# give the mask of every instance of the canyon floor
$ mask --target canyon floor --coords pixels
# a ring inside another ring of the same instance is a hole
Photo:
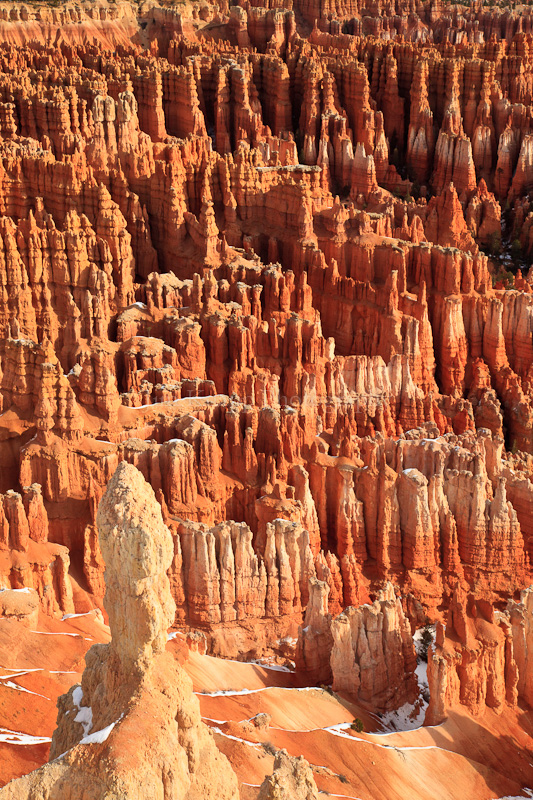
[[[407,797],[423,797],[428,791],[434,800],[528,798],[533,781],[533,713],[527,708],[506,711],[501,717],[488,710],[474,721],[460,706],[450,710],[448,719],[440,725],[403,732],[383,732],[379,719],[343,695],[312,687],[298,688],[295,674],[287,668],[239,662],[198,654],[187,647],[184,634],[171,631],[167,648],[190,676],[199,701],[203,721],[214,731],[217,746],[227,757],[238,775],[240,796],[244,800],[255,800],[265,775],[272,773],[274,750],[285,749],[293,756],[303,755],[310,764],[321,796],[367,800],[403,800]],[[60,621],[42,615],[34,632],[11,621],[0,620],[0,711],[2,722],[0,749],[0,779],[3,783],[39,767],[47,761],[50,739],[56,724],[56,698],[81,680],[86,650],[95,642],[109,642],[109,630],[100,613],[88,612]],[[364,732],[356,733],[349,727],[356,717],[364,722]],[[259,714],[268,714],[268,722],[258,727],[252,721]]]

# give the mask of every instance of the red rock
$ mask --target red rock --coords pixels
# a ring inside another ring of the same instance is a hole
[[[478,601],[458,586],[450,606],[448,623],[445,629],[441,626],[438,630],[435,649],[431,651],[428,661],[428,680],[430,688],[430,704],[426,713],[426,724],[436,724],[444,718],[448,709],[458,704],[465,705],[472,714],[477,715],[489,707],[497,714],[501,714],[506,705],[516,706],[518,697],[523,697],[528,703],[530,697],[528,663],[528,633],[531,616],[529,589],[522,594],[521,604],[510,602],[507,613],[496,612],[489,603]]]
[[[395,598],[393,589],[390,583],[372,606],[366,605],[359,608],[350,607],[332,622],[333,647],[331,653],[331,667],[333,675],[333,688],[337,691],[347,691],[370,708],[382,710],[391,710],[413,702],[417,695],[416,679],[414,673],[416,658],[408,624],[403,614],[401,602]]]
[[[104,566],[96,531],[96,506],[120,461],[135,465],[152,486],[174,540],[169,574],[179,627],[202,630],[208,652],[235,656],[285,653],[280,641],[302,628],[297,660],[309,679],[328,680],[326,620],[351,606],[359,609],[390,580],[419,619],[447,612],[458,580],[479,604],[503,602],[530,584],[533,551],[531,275],[517,274],[513,290],[493,285],[491,261],[478,248],[494,247],[501,233],[501,203],[525,254],[533,252],[533,224],[527,196],[530,186],[530,14],[455,9],[451,17],[442,2],[425,10],[398,3],[393,16],[381,0],[371,10],[356,2],[287,2],[280,5],[182,9],[112,7],[97,9],[0,9],[0,342],[2,542],[2,585],[35,587],[50,614],[70,608],[67,549],[74,573],[99,602],[104,594]],[[389,684],[380,657],[375,687],[365,678],[365,698],[383,708],[407,698],[397,663]],[[467,680],[475,685],[483,643]],[[500,651],[509,640],[502,628],[494,637]]]

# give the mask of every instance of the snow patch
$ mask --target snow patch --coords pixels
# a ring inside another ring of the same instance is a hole
[[[217,697],[218,696],[239,696],[253,694],[271,690],[295,692],[316,691],[317,687],[309,686],[311,687],[303,687],[293,688],[273,686],[268,686],[255,689],[227,690],[221,690],[210,692],[195,692],[196,695],[203,696]],[[236,662],[240,664],[244,662]]]
[[[1,685],[11,689],[12,689],[31,694],[42,698],[48,701],[51,699],[43,695],[32,691],[25,688],[9,680],[5,680]]]
[[[408,703],[394,711],[388,712],[380,717],[380,721],[386,731],[393,732],[398,732],[414,730],[421,727],[423,723],[427,706],[427,702],[423,701],[417,705],[412,705]]]
[[[216,733],[228,739],[234,740],[241,743],[257,748],[261,746],[259,743],[254,743],[232,735],[223,732],[220,728],[216,727],[212,727],[211,730]]]
[[[122,719],[123,715],[122,714],[120,718],[103,729],[94,732],[89,735],[86,735],[80,742],[80,744],[85,744],[102,743],[106,741],[116,724]],[[91,722],[92,720],[92,711],[91,713]]]
[[[81,702],[83,698],[83,691],[80,684],[74,688],[72,695],[72,698],[75,705],[79,708],[81,704]]]
[[[28,746],[42,744],[51,742],[51,737],[44,737],[34,736],[0,727],[0,742],[15,745],[23,745]]]
[[[4,680],[8,678],[13,678],[21,676],[35,672],[44,671],[40,668],[33,668],[25,670],[20,670],[9,668],[4,667],[0,667],[1,670],[6,670],[11,674],[7,675],[0,676],[0,680]]]
[[[289,667],[268,662],[267,660],[255,659],[248,661],[242,661],[235,659],[222,659],[218,657],[206,655],[204,657],[226,662],[244,665],[249,665],[258,666],[265,670],[293,673],[295,670]],[[275,688],[273,687],[265,687],[268,688]]]
[[[422,658],[426,655],[423,637],[426,626],[414,632],[413,639],[418,662],[415,672],[419,686],[420,698],[415,705],[406,704],[397,710],[377,716],[385,731],[390,733],[415,730],[422,727],[429,700],[429,687],[427,677],[427,661]],[[426,627],[431,637],[431,647],[436,635],[436,625]]]
[[[74,717],[74,722],[77,722],[81,724],[83,728],[84,734],[86,737],[92,726],[93,722],[92,717],[92,708],[85,706],[81,706],[75,718]]]
[[[81,724],[83,728],[84,737],[87,737],[91,728],[93,723],[92,716],[92,708],[87,706],[82,706],[81,704],[83,697],[83,689],[78,684],[73,691],[72,695],[73,703],[79,711],[73,721]]]
[[[295,672],[295,670],[283,665],[273,664],[266,663],[260,660],[251,660],[253,661],[243,663],[250,663],[261,667],[266,670],[282,672],[291,673]]]

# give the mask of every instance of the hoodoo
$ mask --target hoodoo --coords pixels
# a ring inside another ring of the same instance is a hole
[[[0,2],[0,797],[64,800],[106,798],[314,798],[323,793],[366,800],[525,797],[533,791],[532,630],[533,538],[533,8],[510,0],[393,0],[145,0]]]
[[[47,797],[51,800],[131,798],[147,798],[197,800],[208,797],[235,800],[238,796],[237,780],[227,760],[217,749],[209,730],[201,721],[198,701],[192,692],[192,682],[170,654],[164,653],[168,629],[174,618],[175,608],[166,571],[171,563],[173,551],[171,534],[165,525],[153,491],[136,468],[123,462],[116,470],[100,503],[97,520],[100,545],[105,563],[105,608],[108,614],[111,636],[110,644],[96,644],[88,651],[82,681],[59,699],[57,726],[52,739],[49,763],[36,772],[12,782],[1,793],[2,797],[14,799]]]

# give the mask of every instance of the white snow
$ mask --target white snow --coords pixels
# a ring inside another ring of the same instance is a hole
[[[74,688],[72,695],[72,700],[78,711],[76,716],[73,721],[81,724],[83,728],[84,737],[87,737],[91,728],[93,723],[92,716],[92,711],[91,707],[81,705],[83,698],[83,691],[80,685],[79,685]]]
[[[51,742],[51,737],[40,737],[27,734],[0,727],[0,742],[15,745],[34,745]]]
[[[23,692],[31,694],[36,696],[41,697],[47,700],[51,699],[43,695],[32,691],[25,688],[11,681],[7,680],[2,683],[2,686]]]
[[[421,696],[418,702],[414,705],[406,704],[397,710],[378,716],[380,722],[386,731],[390,733],[413,730],[422,727],[428,703],[424,696],[428,697],[429,689],[427,675],[427,661],[422,660],[421,653],[423,648],[422,639],[424,627],[415,631],[413,637],[418,663],[415,671]],[[434,625],[428,627],[434,642],[436,628]]]
[[[361,798],[358,798],[354,796],[352,796],[337,794],[328,793],[330,797],[339,798],[347,798],[347,800],[361,800]]]
[[[113,729],[117,723],[122,717],[120,719],[112,723],[105,728],[85,736],[80,742],[80,744],[85,744],[102,743],[106,741],[110,734]],[[92,720],[92,711],[91,713],[91,722]]]
[[[337,798],[341,798],[349,800],[361,800],[361,798],[358,798],[354,796],[350,796],[341,794],[332,793],[328,793],[330,797]]]
[[[415,671],[420,689],[421,691],[425,690],[429,691],[429,688],[427,676],[427,662],[421,661],[417,666]]]
[[[49,632],[30,630],[31,633],[33,633],[45,635],[58,635],[71,636],[79,638],[82,638],[80,634],[76,633],[60,632]]]
[[[219,661],[223,660],[225,662],[234,663],[244,665],[251,665],[260,667],[265,670],[294,673],[294,670],[285,666],[275,664],[265,663],[265,661],[259,660],[242,661],[235,659],[222,659],[217,657],[206,655],[205,658],[211,658]],[[274,687],[265,687],[269,689]]]
[[[195,692],[196,695],[213,697],[220,696],[238,696],[252,694],[271,690],[295,692],[310,691],[316,690],[316,687],[311,686],[309,687],[303,687],[293,688],[283,687],[268,686],[255,689],[227,690],[220,690],[212,692]],[[244,662],[236,662],[240,664]]]
[[[226,738],[257,748],[261,746],[260,744],[248,741],[238,737],[228,734],[224,733],[220,728],[216,727],[212,727],[211,730],[216,733],[220,734]]]
[[[81,702],[83,698],[83,690],[79,685],[74,688],[72,695],[73,702],[78,709],[78,713],[74,719],[75,722],[81,723],[83,728],[84,736],[80,741],[80,744],[85,744],[102,743],[106,741],[114,727],[123,718],[123,713],[117,720],[106,727],[100,730],[89,733],[93,724],[93,717],[92,708],[87,706],[82,706]]]
[[[87,736],[91,728],[93,723],[92,718],[92,711],[91,707],[81,706],[74,720],[82,725],[84,731],[84,735]]]
[[[74,688],[72,696],[73,701],[75,705],[79,708],[81,704],[81,702],[83,698],[83,691],[80,684]]]
[[[422,634],[425,628],[423,627],[416,630],[413,636],[413,639],[415,644],[415,648],[418,657],[420,655],[420,651],[422,640]],[[427,626],[434,642],[436,633],[436,625]]]
[[[533,797],[533,790],[529,788],[524,787],[522,790],[525,794],[518,796],[506,796],[497,800],[531,800]]]
[[[424,720],[427,703],[423,702],[419,704],[418,708],[408,703],[396,710],[392,711],[380,716],[380,721],[384,728],[390,732],[396,732],[414,730],[421,727]]]
[[[289,673],[293,673],[295,670],[288,668],[290,667],[274,664],[268,664],[263,662],[259,660],[254,660],[244,663],[250,663],[261,667],[264,669],[272,671],[284,672]]]
[[[257,693],[258,692],[265,691],[273,687],[262,687],[257,689],[226,690],[221,690],[210,692],[195,692],[195,694],[202,696],[218,697],[219,696],[239,696]]]
[[[70,671],[60,670],[49,670],[50,674],[78,674],[78,672],[74,670]]]
[[[0,667],[0,669],[5,670],[12,674],[0,676],[0,681],[9,678],[13,678],[21,676],[35,672],[44,671],[40,668],[35,668],[23,670],[12,669],[10,668]]]

